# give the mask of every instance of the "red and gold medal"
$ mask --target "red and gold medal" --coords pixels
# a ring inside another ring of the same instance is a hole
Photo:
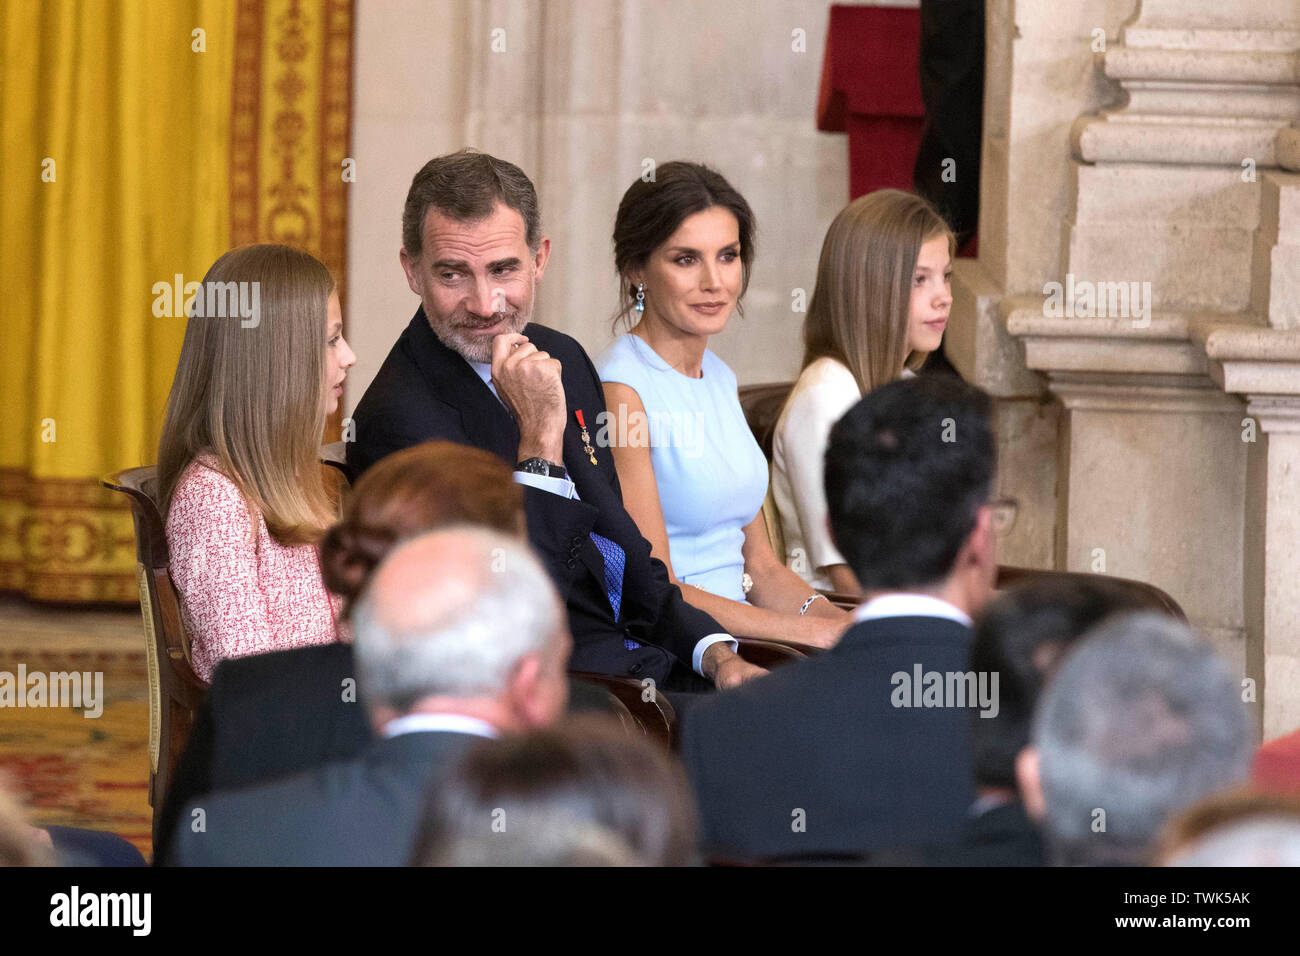
[[[581,429],[581,439],[584,444],[584,450],[588,455],[592,465],[597,465],[597,460],[594,454],[594,448],[591,443],[591,439],[586,427],[582,410],[578,408],[575,412],[576,419]]]

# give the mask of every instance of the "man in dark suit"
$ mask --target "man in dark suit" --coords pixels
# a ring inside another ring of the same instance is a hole
[[[1007,589],[983,609],[975,629],[969,666],[975,673],[999,673],[998,713],[992,719],[970,713],[971,737],[976,793],[965,830],[957,842],[897,856],[890,862],[938,866],[1041,866],[1047,863],[1041,830],[1029,817],[1016,785],[1016,756],[1030,744],[1030,727],[1036,701],[1064,656],[1082,636],[1108,616],[1141,607],[1133,593],[1118,582],[1098,576],[1083,578],[1062,575],[1031,579]]]
[[[379,567],[354,611],[354,651],[360,688],[376,739],[355,758],[253,788],[209,795],[187,805],[173,839],[173,860],[180,865],[402,865],[408,860],[426,792],[476,738],[545,726],[563,712],[567,696],[565,665],[571,646],[562,608],[546,572],[526,548],[499,533],[464,527],[425,534],[398,545]]]
[[[169,865],[172,839],[185,805],[211,792],[248,787],[356,756],[375,739],[356,685],[354,661],[351,644],[333,643],[222,660],[216,668],[210,690],[198,709],[184,752],[177,763],[160,813],[159,838],[154,845],[153,865]],[[569,679],[569,711],[619,716],[624,709],[609,692],[596,684]]]
[[[358,700],[351,644],[333,643],[223,660],[217,666],[209,692],[198,709],[185,749],[175,768],[160,814],[159,837],[154,846],[154,865],[166,865],[171,861],[172,839],[185,805],[211,792],[246,787],[352,757],[373,740],[373,732]]]
[[[763,672],[737,657],[734,640],[709,616],[687,604],[625,510],[611,453],[597,441],[605,410],[600,378],[582,347],[568,336],[530,322],[536,288],[545,270],[551,243],[542,235],[534,186],[516,166],[485,154],[466,150],[432,160],[415,175],[404,209],[401,261],[409,286],[422,302],[354,412],[355,440],[348,443],[348,464],[356,476],[388,453],[434,438],[486,448],[516,466],[515,477],[524,486],[529,541],[544,561],[566,605],[575,645],[570,668],[653,680],[658,686],[691,691],[730,686]]]
[[[839,421],[831,432],[825,475],[829,517],[835,542],[859,580],[866,602],[854,612],[856,623],[832,650],[697,705],[684,721],[683,757],[700,805],[706,852],[728,859],[827,859],[868,856],[877,850],[950,841],[960,834],[973,797],[969,737],[970,708],[996,713],[997,697],[993,676],[968,673],[972,616],[990,595],[995,573],[992,485],[994,455],[986,394],[948,376],[898,380],[868,394]]]
[[[1046,857],[1040,829],[1029,819],[1017,788],[1015,764],[1018,754],[1030,744],[1030,728],[1036,702],[1058,665],[1077,640],[1110,615],[1138,609],[1140,605],[1127,588],[1106,579],[1046,578],[1015,586],[987,605],[976,628],[970,663],[974,671],[1000,673],[1000,710],[993,720],[971,715],[973,762],[977,791],[966,833],[958,845],[935,855],[927,862],[940,865],[1004,866],[1009,865],[1044,866]]]

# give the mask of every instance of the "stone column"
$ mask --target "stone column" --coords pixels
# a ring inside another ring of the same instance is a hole
[[[1007,317],[1017,304],[1040,302],[1042,286],[1063,274],[1061,223],[1071,204],[1070,130],[1078,115],[1108,105],[1117,95],[1101,74],[1101,60],[1092,50],[1095,29],[1106,42],[1116,42],[1123,23],[1137,8],[1137,0],[1073,0],[1068,4],[1031,0],[987,0],[985,105],[978,260],[959,259],[954,266],[952,319],[946,337],[946,352],[963,376],[995,396],[999,461],[999,492],[1020,501],[1019,517],[1009,537],[1002,542],[1002,563],[1039,568],[1056,567],[1056,441],[1061,413],[1042,376],[1024,366],[1019,343],[1007,331]]]
[[[1267,740],[1300,727],[1300,330],[1234,329],[1212,330],[1203,341],[1214,379],[1226,392],[1246,395],[1247,401],[1240,431],[1248,452],[1244,530],[1244,609],[1247,634],[1245,676],[1253,680],[1260,701],[1263,736]]]
[[[1036,243],[1018,261],[1038,264],[1037,275],[1012,261],[1016,201],[1014,176],[1003,186],[1006,219],[1000,300],[995,276],[980,315],[988,315],[985,339],[1007,334],[1023,346],[1023,369],[1035,370],[1059,404],[1061,419],[1056,436],[1056,531],[1051,554],[1054,567],[1138,577],[1165,588],[1246,677],[1257,680],[1264,726],[1280,732],[1300,722],[1300,681],[1295,681],[1297,651],[1283,616],[1289,599],[1281,579],[1300,580],[1300,564],[1282,540],[1292,532],[1279,508],[1289,455],[1290,396],[1300,396],[1300,366],[1272,363],[1259,379],[1230,388],[1222,376],[1242,372],[1232,351],[1254,333],[1300,325],[1300,284],[1286,175],[1275,168],[1300,158],[1300,6],[1290,0],[1227,4],[1214,0],[1148,0],[1121,13],[1128,20],[1112,32],[1105,4],[1082,4],[1086,13],[1060,17],[1075,42],[1057,60],[1064,73],[1086,48],[1096,61],[1095,86],[1064,138],[1015,137],[1017,98],[1032,105],[1034,93],[1017,94],[1014,64],[1036,55],[1022,48],[1036,37],[1022,28],[1060,5],[1041,0],[1018,0],[1011,24],[1003,19],[1007,5],[990,5],[990,73],[1000,65],[993,53],[1000,43],[1012,49],[1010,141],[988,143],[984,156],[1012,172],[1030,155],[1043,165],[1062,141],[1070,153],[1026,187],[1039,198],[1041,225],[1022,209],[1018,221]],[[1253,408],[1263,437],[1253,443],[1242,433]],[[1069,183],[1065,193],[1043,188],[1062,172]],[[981,221],[981,243],[1000,237]]]

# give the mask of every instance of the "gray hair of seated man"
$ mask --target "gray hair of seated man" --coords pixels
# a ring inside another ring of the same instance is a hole
[[[528,828],[476,834],[460,834],[431,859],[422,861],[422,865],[469,867],[525,866],[636,867],[648,865],[636,856],[623,837],[609,828],[590,822],[559,815],[530,818]]]
[[[443,695],[462,698],[493,695],[504,690],[513,667],[525,655],[544,652],[565,625],[559,599],[548,574],[524,543],[482,527],[456,526],[417,536],[396,547],[379,566],[353,611],[353,638],[359,688],[369,706],[385,704],[405,713],[421,698]],[[388,578],[395,578],[402,562],[418,564],[404,571],[428,582],[404,591],[385,586]]]
[[[1056,862],[1066,864],[1141,863],[1158,830],[1168,817],[1213,792],[1242,781],[1248,773],[1254,739],[1239,687],[1215,652],[1184,625],[1160,614],[1140,613],[1113,618],[1083,637],[1061,666],[1041,700],[1034,722],[1033,741],[1039,752],[1039,773],[1046,813],[1046,837]]]
[[[1186,848],[1172,855],[1165,865],[1177,867],[1300,867],[1300,819],[1277,816],[1262,816],[1257,818],[1231,823],[1212,830]]]

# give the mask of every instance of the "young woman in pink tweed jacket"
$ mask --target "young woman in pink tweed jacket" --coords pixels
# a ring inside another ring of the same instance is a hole
[[[328,269],[309,254],[280,245],[256,245],[227,252],[208,271],[198,297],[206,303],[222,298],[211,289],[240,289],[253,304],[252,315],[206,316],[192,308],[168,404],[159,451],[159,499],[166,521],[172,579],[178,589],[195,672],[207,681],[221,659],[338,640],[337,603],[322,582],[316,543],[338,514],[337,495],[328,487],[318,459],[325,420],[338,406],[346,372],[356,359],[342,336],[341,308]]]

